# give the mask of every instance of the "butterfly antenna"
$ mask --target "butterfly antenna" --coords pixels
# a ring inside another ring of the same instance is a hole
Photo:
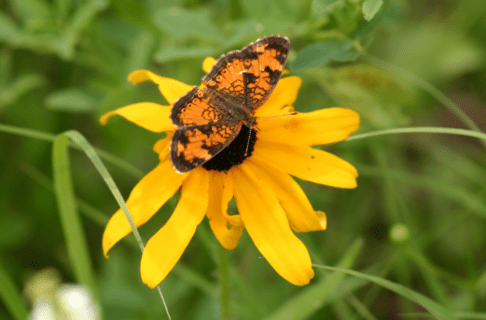
[[[269,116],[258,118],[259,119],[263,119],[272,118],[284,116],[295,115],[299,114],[299,112],[291,112],[293,113],[281,114]]]
[[[252,129],[253,125],[253,123],[251,123],[249,129],[249,131],[247,143],[244,156],[247,157],[248,155],[248,151],[251,138]]]

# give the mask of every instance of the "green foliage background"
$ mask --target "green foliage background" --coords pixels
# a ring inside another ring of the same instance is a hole
[[[67,137],[58,138],[53,152],[54,136],[67,130],[77,130],[98,150],[125,199],[137,181],[159,161],[151,146],[162,136],[146,131],[118,117],[102,128],[97,119],[105,112],[134,102],[149,101],[166,104],[153,84],[132,85],[125,80],[130,71],[144,69],[191,84],[200,84],[204,56],[218,57],[270,33],[289,36],[292,46],[287,69],[305,80],[294,108],[302,112],[340,105],[360,112],[363,120],[359,133],[402,127],[446,127],[485,131],[486,107],[486,2],[470,0],[426,1],[386,0],[269,0],[145,1],[123,0],[0,0],[0,313],[0,319],[23,318],[30,307],[22,292],[28,290],[28,277],[45,268],[55,268],[63,281],[89,284],[105,319],[158,319],[167,317],[159,295],[142,284],[138,273],[141,254],[132,236],[115,247],[106,261],[101,252],[101,237],[106,222],[118,206],[106,184],[84,153],[74,150],[65,156]],[[315,209],[327,212],[328,230],[299,235],[309,249],[314,263],[361,272],[355,275],[316,267],[316,276],[308,287],[295,287],[279,277],[261,257],[246,233],[230,256],[232,319],[389,319],[410,318],[486,319],[486,141],[469,137],[424,133],[411,133],[355,139],[326,148],[355,165],[360,173],[357,190],[340,190],[300,181]],[[217,242],[204,220],[178,265],[160,285],[173,319],[210,319],[219,318]],[[140,231],[144,242],[161,227],[175,207],[174,198]],[[83,242],[89,250],[83,254]]]

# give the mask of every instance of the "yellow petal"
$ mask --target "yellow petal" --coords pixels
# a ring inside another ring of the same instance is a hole
[[[145,70],[138,70],[133,72],[128,76],[128,80],[135,84],[145,81],[152,81],[159,85],[159,89],[162,94],[170,105],[171,105],[180,97],[187,92],[191,90],[193,86],[188,85],[174,79],[162,77],[155,74],[149,71]]]
[[[302,113],[287,116],[262,119],[258,120],[258,125],[261,130],[259,133],[259,139],[267,141],[284,141],[291,144],[319,145],[333,143],[346,139],[348,136],[359,128],[360,120],[359,114],[353,110],[341,108],[329,108],[307,113]]]
[[[169,161],[166,161],[161,163],[153,170],[144,177],[133,189],[126,203],[132,217],[137,227],[143,224],[153,216],[168,199],[170,199],[180,186],[187,175],[181,175],[176,173],[173,169]],[[117,242],[131,232],[132,230],[123,212],[120,208],[110,219],[104,232],[102,241],[104,254],[108,257],[107,253]]]
[[[293,145],[276,142],[269,142],[257,140],[254,151],[252,155],[256,161],[265,163],[269,166],[277,168],[301,179],[324,185],[341,188],[354,188],[357,186],[356,179],[358,175],[357,171],[352,165],[340,158],[327,152],[306,146]]]
[[[262,163],[255,162],[251,157],[247,163],[248,167],[262,180],[268,183],[275,192],[282,207],[287,215],[291,228],[296,232],[305,232],[321,230],[325,230],[326,224],[321,221],[314,211],[306,195],[296,181],[286,173]]]
[[[207,73],[212,68],[216,61],[217,60],[212,57],[208,57],[204,60],[202,69]]]
[[[298,94],[298,90],[301,88],[302,81],[299,77],[295,76],[291,76],[289,77],[281,78],[272,94],[265,104],[256,111],[255,116],[258,117],[265,117],[274,115],[278,114],[282,114],[281,109],[286,106],[291,105],[295,102]]]
[[[157,80],[163,77],[161,77],[147,70],[135,70],[137,71],[132,71],[127,77],[130,82],[134,85],[136,85],[142,82],[148,81],[152,81],[158,84]]]
[[[154,152],[158,153],[159,155],[159,159],[161,162],[167,160],[169,156],[169,147],[172,135],[172,131],[170,134],[169,132],[167,137],[159,140],[155,143],[153,148]]]
[[[229,202],[233,197],[233,188],[231,179],[227,177],[225,173],[211,172],[211,177],[209,193],[209,201],[207,215],[210,222],[211,229],[222,246],[228,250],[232,250],[236,247],[243,232],[244,226],[239,215],[228,215],[227,212]]]
[[[323,227],[325,230],[327,227],[327,217],[325,213],[321,211],[315,211],[315,212],[317,216],[320,221],[320,223]]]
[[[306,285],[314,275],[309,254],[303,243],[293,234],[283,210],[280,205],[274,190],[266,182],[258,179],[245,163],[229,171],[234,184],[234,192],[241,217],[250,236],[259,250],[274,269],[285,279],[295,285]]]
[[[178,261],[195,233],[197,225],[202,221],[206,212],[208,203],[208,191],[209,173],[203,169],[196,169],[191,172],[188,177],[183,183],[181,197],[175,210],[167,222],[148,242],[142,255],[141,264],[141,271],[142,281],[151,288],[157,286],[166,276]]]
[[[142,102],[129,105],[104,114],[100,119],[100,123],[103,125],[107,124],[108,119],[114,115],[119,115],[132,122],[146,129],[154,132],[173,131],[174,127],[169,119],[170,107],[148,102]]]

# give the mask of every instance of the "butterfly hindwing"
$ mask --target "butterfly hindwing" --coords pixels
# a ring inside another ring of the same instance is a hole
[[[240,131],[242,124],[222,122],[214,124],[176,129],[172,136],[170,148],[170,158],[173,165],[176,170],[181,173],[187,172],[201,165],[209,160],[231,143]]]

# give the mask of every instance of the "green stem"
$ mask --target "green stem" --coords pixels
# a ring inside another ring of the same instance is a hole
[[[413,83],[427,92],[436,99],[440,102],[454,114],[470,129],[477,132],[481,132],[481,130],[471,118],[457,105],[450,99],[439,90],[429,83],[392,64],[377,58],[370,56],[366,56],[365,59],[372,63],[388,70]],[[480,141],[483,145],[486,149],[486,141]]]
[[[229,255],[229,251],[225,249],[225,248],[218,244],[219,270],[220,294],[219,296],[220,300],[220,308],[221,306],[220,318],[223,320],[227,320],[231,318],[230,297],[230,278]]]
[[[349,141],[361,139],[376,136],[393,134],[410,133],[433,133],[448,134],[464,136],[473,137],[484,140],[486,140],[486,135],[485,133],[473,131],[465,129],[450,128],[440,127],[409,127],[405,128],[399,128],[382,130],[366,133],[354,135],[344,141]]]

